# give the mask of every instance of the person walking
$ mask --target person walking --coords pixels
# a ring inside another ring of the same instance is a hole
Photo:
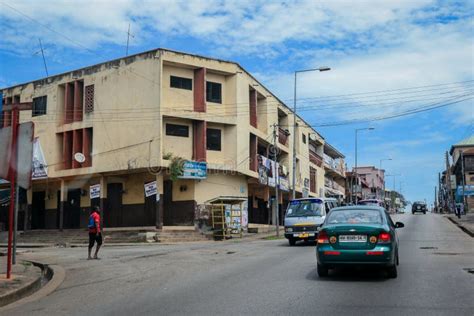
[[[100,223],[100,208],[97,206],[92,209],[89,219],[88,230],[89,228],[89,237],[88,256],[88,260],[94,259],[98,259],[98,253],[100,248],[102,244],[102,237]],[[91,253],[95,243],[97,243],[95,252],[94,257],[91,257]]]

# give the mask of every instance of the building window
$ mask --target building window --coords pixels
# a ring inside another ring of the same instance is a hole
[[[192,90],[192,79],[179,77],[175,76],[170,76],[170,87],[175,88],[188,90]]]
[[[222,87],[221,83],[209,82],[210,81],[206,82],[206,101],[216,103],[222,103]]]
[[[85,104],[85,113],[90,113],[94,111],[94,85],[89,85],[85,87],[85,98],[84,96]]]
[[[306,143],[306,136],[303,132],[302,136],[302,140],[305,145]]]
[[[32,116],[36,116],[45,115],[47,111],[47,96],[40,96],[42,97],[33,98],[33,103]]]
[[[185,125],[170,124],[166,124],[166,135],[171,136],[185,137],[189,137],[189,126]]]
[[[221,131],[220,129],[216,129],[208,128],[207,131],[206,136],[207,150],[220,151],[221,151]]]

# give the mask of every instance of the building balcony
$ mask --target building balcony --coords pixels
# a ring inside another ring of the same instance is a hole
[[[323,158],[321,156],[314,152],[310,150],[309,151],[309,156],[310,162],[318,166],[318,167],[322,167],[323,163]]]

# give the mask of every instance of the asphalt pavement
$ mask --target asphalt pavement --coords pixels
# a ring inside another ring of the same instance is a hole
[[[327,315],[474,315],[474,274],[467,272],[469,268],[474,269],[474,240],[443,216],[432,214],[394,215],[394,220],[405,222],[406,227],[399,230],[400,246],[400,258],[399,275],[397,279],[387,279],[383,271],[346,269],[336,271],[327,278],[321,279],[317,276],[314,244],[289,247],[286,240],[272,240],[209,242],[200,244],[158,245],[127,247],[104,247],[101,260],[86,261],[86,248],[63,248],[37,249],[25,256],[47,263],[62,265],[66,271],[66,280],[55,292],[37,301],[9,310],[9,315],[179,315],[187,314],[198,315],[296,315],[300,314]]]

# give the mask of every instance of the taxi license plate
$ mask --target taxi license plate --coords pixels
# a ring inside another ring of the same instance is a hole
[[[298,234],[293,234],[294,237],[305,238],[311,237],[314,236],[314,233],[300,233]]]
[[[366,242],[367,240],[367,236],[365,235],[340,235],[339,238],[339,242]]]

